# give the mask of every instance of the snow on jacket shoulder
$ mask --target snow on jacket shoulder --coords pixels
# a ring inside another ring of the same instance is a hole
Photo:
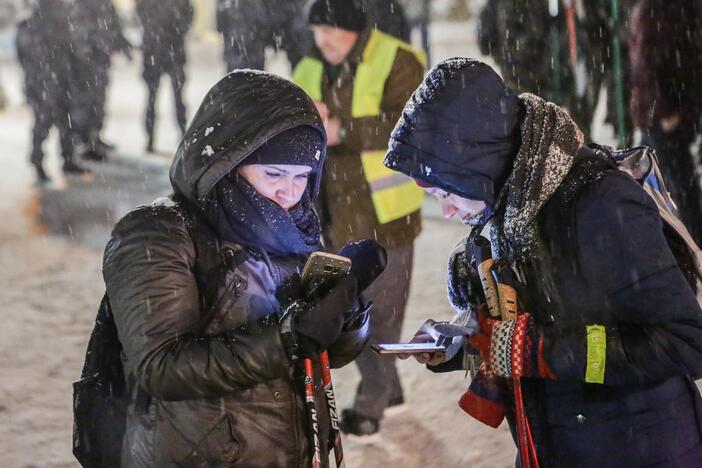
[[[115,227],[112,238],[106,247],[103,273],[119,332],[119,336],[129,360],[126,366],[134,371],[139,382],[148,393],[158,398],[172,400],[215,397],[268,380],[289,375],[289,364],[280,339],[276,320],[253,333],[249,328],[244,334],[229,330],[203,336],[199,333],[203,327],[198,288],[194,274],[195,248],[184,217],[175,208],[160,206],[139,208],[128,215]]]

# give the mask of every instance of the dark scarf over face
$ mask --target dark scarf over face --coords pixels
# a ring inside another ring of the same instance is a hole
[[[247,182],[241,176],[231,175],[219,180],[211,197],[204,206],[205,216],[220,237],[228,241],[240,244],[244,246],[263,249],[269,255],[283,257],[308,255],[318,248],[321,231],[319,219],[313,209],[308,187],[299,203],[287,211],[273,201],[261,195]]]

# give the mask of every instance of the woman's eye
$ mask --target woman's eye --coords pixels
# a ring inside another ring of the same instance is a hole
[[[277,178],[281,177],[281,173],[275,172],[271,172],[267,171],[265,172],[266,176],[267,176],[271,178]]]
[[[309,174],[301,174],[296,176],[296,179],[303,180],[307,180],[309,178]]]

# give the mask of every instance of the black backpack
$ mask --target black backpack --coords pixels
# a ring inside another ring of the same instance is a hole
[[[73,454],[84,468],[108,468],[120,466],[122,443],[126,427],[127,408],[131,400],[129,389],[135,387],[136,382],[127,382],[122,365],[122,349],[107,293],[102,299],[88,344],[80,380],[73,384],[73,408],[74,416],[73,439]],[[213,296],[217,290],[215,278],[219,276],[222,268],[235,268],[246,259],[247,253],[245,249],[236,250],[221,248],[218,240],[196,212],[186,209],[181,202],[175,206],[189,222],[190,234],[196,249],[195,275],[198,280],[202,310],[209,311],[209,305],[215,302]],[[139,387],[135,390],[135,411],[147,412],[151,396]]]

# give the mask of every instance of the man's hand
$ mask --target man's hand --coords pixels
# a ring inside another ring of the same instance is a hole
[[[327,105],[324,102],[320,101],[314,101],[314,104],[320,116],[324,123],[329,117],[329,113]]]
[[[315,106],[323,122],[327,136],[328,141],[327,142],[328,146],[338,146],[341,142],[340,130],[341,128],[341,120],[335,117],[331,117],[327,105],[321,101],[314,101]]]
[[[438,335],[434,329],[435,321],[431,319],[427,319],[422,325],[410,341],[410,343],[431,343],[435,342]],[[411,356],[413,356],[419,363],[434,366],[438,365],[446,361],[446,353],[443,351],[439,351],[431,353],[426,352],[417,354],[398,354],[398,358],[405,360]]]
[[[341,120],[335,117],[330,117],[324,121],[325,129],[327,134],[328,142],[328,146],[336,146],[341,144],[341,138],[340,134],[341,124]]]

